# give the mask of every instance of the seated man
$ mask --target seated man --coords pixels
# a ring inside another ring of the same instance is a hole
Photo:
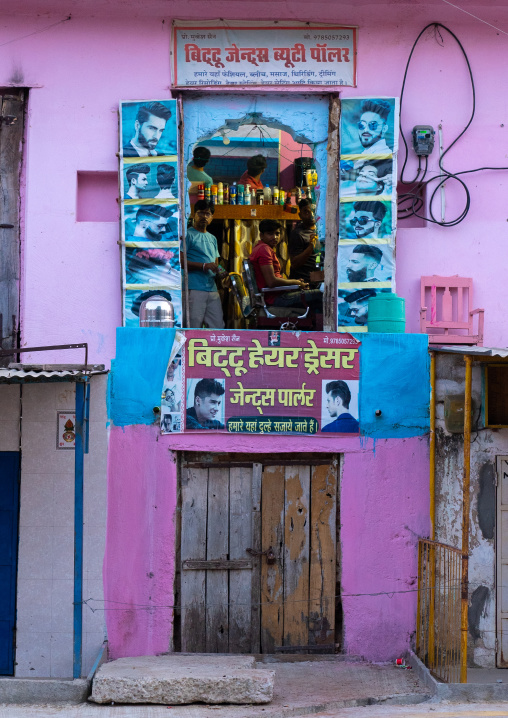
[[[359,423],[348,411],[351,400],[351,393],[349,387],[345,381],[341,380],[337,380],[326,383],[327,403],[327,409],[333,421],[322,427],[321,432],[350,433],[359,433]]]
[[[198,200],[194,206],[193,226],[187,230],[186,242],[190,319],[190,327],[199,329],[203,326],[220,329],[224,328],[224,324],[221,300],[215,282],[215,276],[220,272],[218,247],[216,237],[206,230],[213,219],[214,206],[206,200]],[[180,265],[184,268],[184,260],[182,255]]]
[[[186,429],[210,429],[214,430],[225,429],[224,425],[216,418],[220,413],[220,407],[225,390],[221,383],[215,379],[205,378],[197,382],[194,393],[194,407],[186,410]]]
[[[281,234],[279,222],[269,219],[263,219],[259,225],[260,241],[256,244],[249,258],[253,266],[257,284],[259,289],[281,287],[293,285],[297,285],[304,290],[305,300],[310,308],[320,312],[322,311],[323,294],[318,290],[309,290],[306,282],[300,279],[286,279],[282,277],[280,264],[274,250],[280,240]],[[302,306],[301,291],[296,290],[285,292],[264,292],[265,304],[280,307]]]
[[[317,236],[314,213],[311,200],[307,199],[302,199],[298,204],[300,212],[300,221],[291,232],[289,237],[288,246],[289,255],[291,260],[290,278],[301,279],[309,284],[311,272],[316,270],[316,253]]]
[[[247,161],[247,169],[240,178],[239,184],[243,184],[246,188],[248,186],[254,190],[263,189],[263,184],[260,179],[267,166],[267,159],[261,154],[250,157]]]

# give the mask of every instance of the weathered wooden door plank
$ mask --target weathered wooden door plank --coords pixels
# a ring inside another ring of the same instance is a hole
[[[236,559],[245,560],[246,555],[246,548],[252,547],[252,467],[230,468],[230,517],[229,556],[232,561]],[[248,653],[252,651],[251,621],[251,597],[252,587],[251,583],[252,571],[229,570],[229,653]],[[251,564],[257,569],[258,563],[254,559]]]
[[[310,550],[310,589],[309,612],[309,644],[330,645],[335,644],[335,599],[336,577],[336,511],[337,489],[337,461],[335,460],[328,466],[313,466],[311,478],[311,521]]]
[[[261,653],[273,653],[276,646],[282,645],[283,629],[283,609],[284,587],[283,583],[284,561],[284,467],[276,466],[269,466],[263,468],[262,481],[261,549],[265,551],[272,545],[276,558],[275,565],[268,565],[265,557],[260,557],[261,568]]]
[[[181,561],[192,559],[206,559],[207,503],[208,469],[183,468],[181,475],[182,516],[181,537]],[[181,601],[182,607],[181,620],[182,652],[204,652],[206,648],[205,629],[206,572],[202,571],[182,571],[181,578]]]
[[[284,625],[282,646],[308,645],[309,553],[310,515],[310,466],[288,466],[285,470],[285,497],[284,594]]]
[[[3,117],[12,118],[0,125],[0,224],[8,226],[0,229],[0,348],[7,349],[18,346],[19,312],[20,254],[19,208],[20,204],[20,180],[24,126],[24,92],[13,88],[4,95],[0,104],[0,112]],[[7,366],[9,362],[15,361],[15,356],[0,357],[0,366]]]
[[[208,490],[207,560],[227,559],[229,548],[229,471],[227,467],[209,468]],[[206,652],[215,653],[227,653],[229,649],[228,632],[228,606],[229,598],[227,570],[216,570],[207,572],[206,579],[207,602],[206,613]]]
[[[250,652],[255,653],[261,653],[261,564],[259,558],[254,564],[251,576],[251,645]],[[255,462],[252,466],[252,484],[251,509],[252,515],[251,524],[252,528],[251,547],[256,551],[261,551],[261,496],[262,464]]]

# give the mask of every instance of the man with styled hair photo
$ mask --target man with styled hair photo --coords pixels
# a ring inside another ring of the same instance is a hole
[[[347,221],[353,230],[356,237],[360,239],[367,237],[374,239],[378,238],[380,229],[387,210],[383,202],[377,201],[358,201],[353,204],[353,210],[347,219]]]
[[[161,163],[157,168],[157,172],[156,174],[157,180],[160,190],[155,196],[156,199],[175,199],[177,194],[173,192],[173,186],[175,179],[175,169],[172,165]]]
[[[140,199],[141,197],[140,192],[146,189],[148,182],[148,175],[150,171],[150,166],[147,164],[135,164],[131,165],[127,165],[126,172],[126,178],[128,186],[124,194],[124,199]]]
[[[143,205],[136,212],[134,229],[132,235],[126,238],[126,241],[132,241],[137,238],[149,241],[160,241],[166,233],[165,241],[178,241],[178,224],[176,219],[172,218],[172,214],[179,209],[178,207],[170,206],[165,207],[157,205]]]
[[[167,123],[171,116],[171,110],[159,102],[155,101],[139,107],[134,124],[135,135],[123,149],[123,157],[134,157],[139,156],[143,157],[163,155],[163,152],[158,152],[156,148],[165,129]]]
[[[384,137],[388,129],[388,125],[387,121],[391,110],[391,106],[387,101],[379,99],[370,99],[364,101],[361,106],[361,114],[358,124],[358,132],[359,140],[363,148],[362,155],[378,155],[391,153],[392,151],[387,144]]]
[[[383,255],[381,249],[375,245],[366,245],[358,244],[352,250],[346,268],[346,273],[348,281],[352,283],[357,282],[376,282],[381,281],[373,275],[380,264]]]
[[[351,392],[347,383],[342,380],[336,380],[327,383],[325,388],[327,396],[326,407],[333,421],[323,426],[321,432],[347,433],[359,433],[359,422],[348,412],[351,401]]]
[[[194,404],[192,408],[188,408],[186,412],[186,429],[203,430],[220,430],[226,428],[216,417],[221,415],[221,408],[222,398],[225,392],[223,385],[217,379],[204,378],[197,382],[194,391]]]

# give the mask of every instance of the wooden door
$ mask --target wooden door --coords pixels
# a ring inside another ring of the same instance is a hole
[[[295,650],[304,651],[335,652],[336,542],[337,484],[338,462],[334,457],[293,457],[282,460],[259,456],[254,462],[245,457],[224,461],[219,456],[187,460],[181,471],[181,551],[180,562],[181,650],[191,652],[270,653]]]
[[[19,218],[20,196],[20,180],[24,129],[25,91],[13,88],[6,90],[0,90],[0,348],[7,349],[19,346],[19,296],[20,268],[20,231]],[[0,366],[7,366],[9,362],[15,361],[15,356],[0,357]]]

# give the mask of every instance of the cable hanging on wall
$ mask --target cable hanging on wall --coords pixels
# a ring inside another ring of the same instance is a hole
[[[400,183],[407,186],[408,190],[399,193],[398,202],[398,215],[400,219],[415,216],[426,221],[445,227],[455,226],[464,220],[470,210],[471,198],[469,190],[465,182],[459,175],[467,174],[487,170],[508,170],[508,167],[483,167],[455,172],[448,171],[443,164],[444,159],[447,154],[465,134],[474,119],[476,107],[475,85],[471,66],[466,51],[458,38],[451,30],[441,23],[429,23],[419,34],[414,42],[406,64],[400,96],[401,134],[405,149],[404,159],[400,176]],[[411,181],[404,180],[404,172],[407,164],[409,152],[402,125],[402,114],[404,93],[408,72],[412,57],[418,43],[426,31],[433,27],[436,41],[442,40],[440,44],[445,45],[440,29],[447,32],[457,43],[463,55],[467,65],[472,91],[472,106],[470,116],[465,127],[443,151],[438,162],[439,174],[426,180],[428,168],[428,157],[424,157],[425,161],[422,169],[421,157],[418,157],[418,166],[415,178]],[[435,216],[432,208],[436,194],[443,185],[452,180],[457,181],[465,191],[465,203],[463,209],[458,216],[450,220],[438,220]],[[424,204],[424,189],[432,183],[437,183],[431,194],[428,205],[428,216],[419,213]]]

